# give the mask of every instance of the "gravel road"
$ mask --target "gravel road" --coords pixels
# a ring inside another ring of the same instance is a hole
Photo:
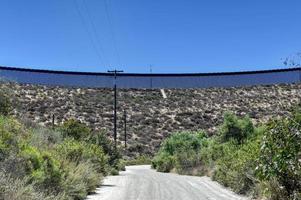
[[[134,166],[126,167],[126,172],[121,172],[119,176],[110,176],[105,179],[102,186],[98,188],[95,194],[88,196],[87,200],[239,200],[248,199],[238,195],[228,190],[219,184],[210,180],[208,177],[202,177],[184,176],[168,173],[160,173],[151,169],[149,165],[142,165],[140,166]]]

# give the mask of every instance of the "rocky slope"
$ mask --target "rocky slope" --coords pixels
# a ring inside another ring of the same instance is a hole
[[[227,110],[232,111],[240,115],[248,114],[255,123],[259,122],[259,119],[265,121],[271,118],[287,114],[290,109],[298,103],[301,96],[301,85],[295,84],[287,85],[259,86],[239,88],[184,89],[169,90],[165,90],[167,97],[165,100],[159,90],[123,89],[118,90],[118,131],[120,144],[122,143],[123,137],[123,109],[127,110],[128,116],[128,144],[129,142],[128,154],[131,155],[137,153],[147,153],[152,154],[158,147],[163,138],[176,131],[187,130],[195,130],[204,129],[213,134],[221,122],[223,114]],[[24,85],[13,83],[8,84],[2,84],[2,87],[8,86],[17,98],[18,106],[15,111],[15,115],[24,119],[29,119],[42,124],[47,125],[51,124],[52,114],[55,116],[55,124],[58,124],[67,119],[72,118],[76,118],[87,124],[94,129],[106,131],[108,135],[112,135],[113,121],[113,91],[110,89],[93,89],[71,88],[53,87],[33,85]]]

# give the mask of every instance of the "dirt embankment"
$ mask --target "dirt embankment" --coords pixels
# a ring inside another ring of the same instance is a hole
[[[159,146],[162,140],[173,132],[185,130],[198,130],[203,129],[213,134],[222,120],[223,113],[228,110],[232,111],[239,115],[243,115],[248,114],[254,122],[265,121],[272,118],[286,114],[292,107],[298,103],[301,98],[301,85],[295,84],[289,84],[287,85],[259,86],[249,87],[233,88],[191,89],[171,89],[165,90],[167,98],[163,98],[160,90],[124,89],[118,91],[118,128],[119,140],[123,142],[123,110],[127,111],[128,125],[127,123],[128,131],[129,155],[140,153],[147,153],[152,154]],[[75,118],[89,125],[94,129],[106,131],[108,135],[112,135],[113,123],[113,91],[109,89],[87,89],[73,88],[51,87],[31,85],[10,84],[9,86],[12,90],[18,100],[19,105],[14,114],[25,119],[29,119],[42,124],[49,125],[52,119],[52,114],[55,114],[55,123],[58,124],[69,118]]]

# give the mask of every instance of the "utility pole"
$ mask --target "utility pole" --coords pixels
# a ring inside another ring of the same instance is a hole
[[[117,77],[117,73],[120,73],[124,71],[120,70],[115,70],[117,69],[110,71],[107,72],[115,74],[114,75],[114,138],[115,148],[117,148],[117,85],[116,81]]]
[[[124,142],[125,146],[125,150],[127,147],[127,114],[125,109],[124,112],[124,140],[125,144]]]
[[[52,127],[54,130],[55,122],[55,116],[56,115],[52,114]]]

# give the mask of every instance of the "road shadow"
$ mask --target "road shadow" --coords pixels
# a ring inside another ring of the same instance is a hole
[[[100,187],[115,187],[117,185],[107,184],[104,184],[100,185]]]

